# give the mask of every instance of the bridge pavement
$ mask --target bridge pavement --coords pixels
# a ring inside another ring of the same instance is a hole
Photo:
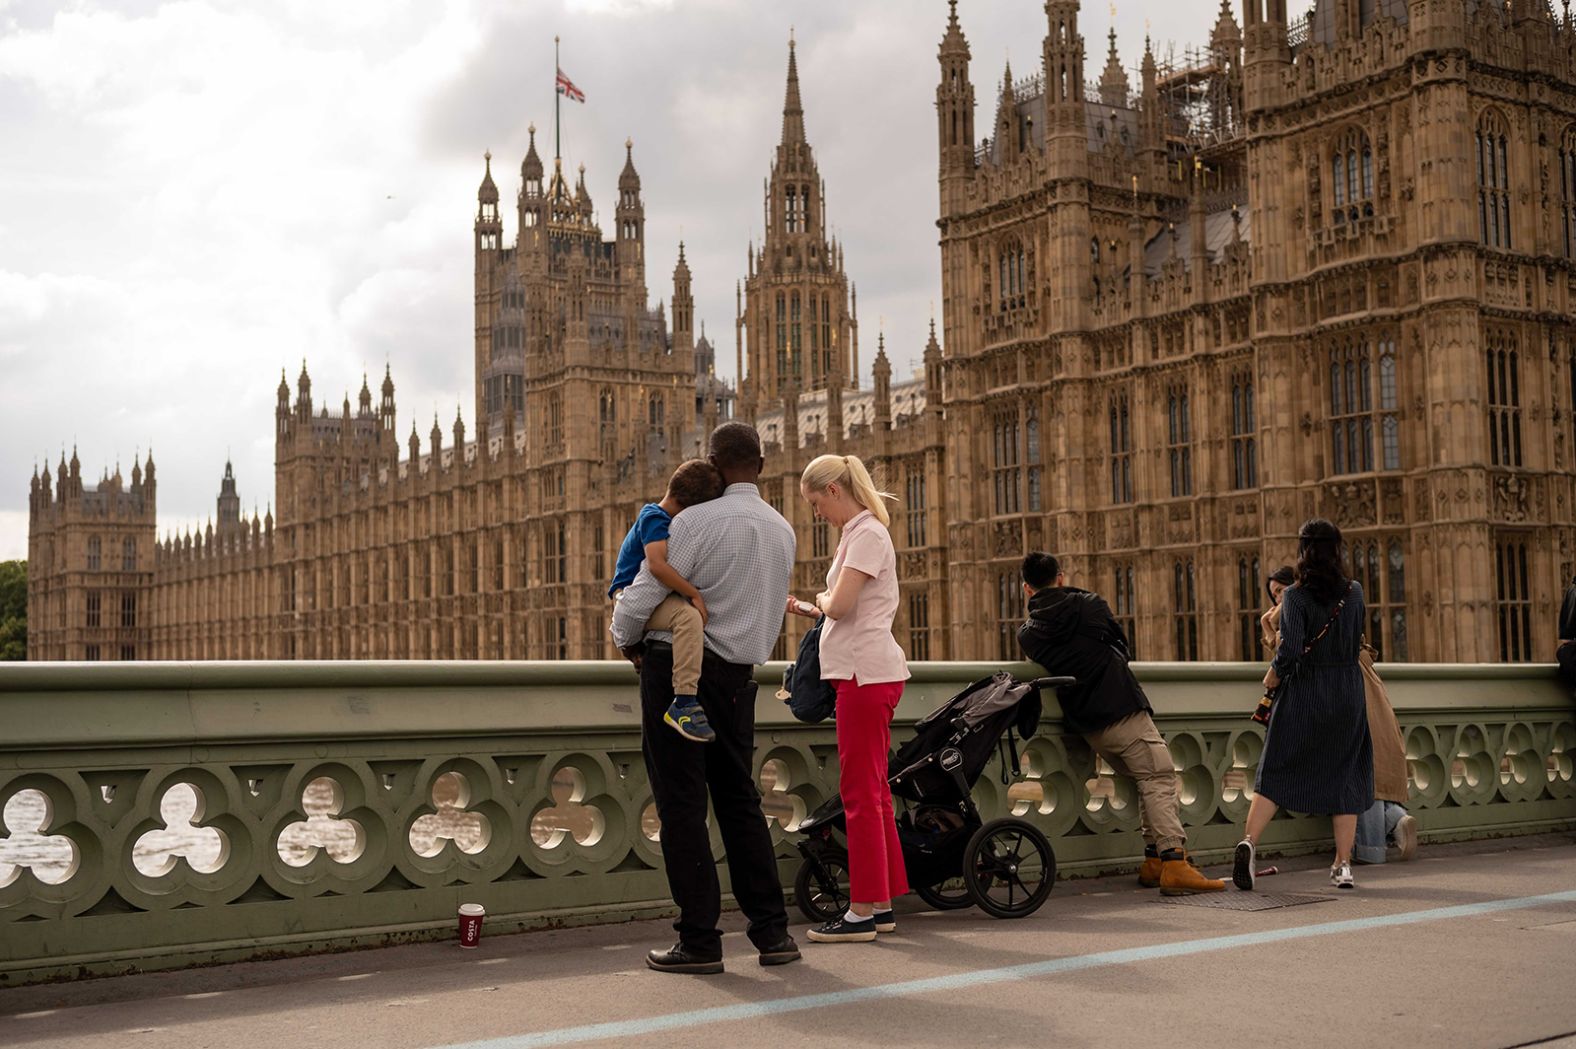
[[[710,1047],[761,1046],[1166,1046],[1365,1046],[1494,1049],[1537,1045],[1576,1047],[1576,835],[1425,848],[1419,862],[1358,869],[1359,889],[1325,902],[1253,913],[1166,903],[1122,877],[1062,883],[1037,916],[1005,923],[972,911],[937,914],[899,905],[899,933],[870,946],[804,944],[803,963],[760,969],[741,933],[727,935],[728,972],[713,978],[663,976],[643,969],[643,953],[671,941],[663,921],[488,938],[476,952],[434,944],[0,991],[0,1045],[38,1047],[420,1049],[520,1049],[544,1045]],[[1321,865],[1304,859],[1261,883],[1266,891],[1333,895]]]

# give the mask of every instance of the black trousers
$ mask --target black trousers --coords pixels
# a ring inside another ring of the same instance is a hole
[[[681,913],[673,924],[682,945],[707,957],[721,957],[720,885],[706,826],[708,792],[725,850],[733,893],[748,921],[748,935],[758,949],[775,945],[786,935],[788,920],[772,841],[761,807],[761,797],[753,773],[755,683],[751,666],[726,663],[707,651],[702,667],[698,699],[718,737],[711,744],[687,740],[661,720],[673,697],[671,647],[663,644],[649,644],[641,668],[643,754],[661,824],[660,839],[671,894]]]

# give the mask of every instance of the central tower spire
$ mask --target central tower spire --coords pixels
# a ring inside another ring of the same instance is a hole
[[[749,367],[741,385],[740,410],[747,419],[780,403],[789,387],[807,396],[831,387],[854,388],[859,374],[857,327],[851,285],[843,271],[840,249],[828,236],[824,184],[820,177],[813,150],[806,138],[794,39],[790,36],[782,135],[765,188],[765,235],[744,288],[744,308],[740,317],[741,347]],[[828,397],[828,411],[835,415],[835,406]]]
[[[792,31],[790,29],[789,54],[786,91],[783,112],[781,145],[786,146],[805,145],[806,141],[804,118],[796,62],[796,46]]]

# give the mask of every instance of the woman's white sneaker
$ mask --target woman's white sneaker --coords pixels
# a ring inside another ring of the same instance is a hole
[[[1330,877],[1332,885],[1339,889],[1355,889],[1355,883],[1351,863],[1347,861],[1336,865],[1331,868]]]

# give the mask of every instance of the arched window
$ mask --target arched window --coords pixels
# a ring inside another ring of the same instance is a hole
[[[1559,179],[1561,190],[1561,223],[1565,256],[1576,260],[1576,126],[1571,126],[1564,134],[1559,155]]]
[[[1029,407],[1027,415],[1025,433],[1028,490],[1027,503],[1029,512],[1039,512],[1043,509],[1040,423],[1038,417],[1037,407]]]
[[[1332,216],[1336,223],[1354,222],[1373,215],[1373,163],[1372,150],[1367,136],[1360,128],[1350,128],[1339,136],[1334,145],[1331,158]]]
[[[998,267],[1000,279],[1000,308],[1002,312],[1022,306],[1026,303],[1025,255],[1022,244],[1013,238],[1005,243],[998,256]]]
[[[1479,119],[1475,139],[1480,227],[1480,240],[1487,246],[1509,250],[1512,246],[1508,165],[1508,130],[1505,120],[1497,110],[1489,109]]]
[[[787,330],[787,301],[784,293],[779,292],[776,297],[776,353],[777,361],[776,368],[779,390],[786,380],[788,372]]]
[[[1128,398],[1124,392],[1112,398],[1109,405],[1109,438],[1111,473],[1111,502],[1117,504],[1133,502],[1131,454],[1132,448]]]
[[[1183,497],[1192,495],[1191,443],[1189,396],[1186,387],[1173,387],[1168,393],[1168,451],[1171,492],[1172,497]]]
[[[1231,438],[1233,465],[1233,487],[1240,490],[1257,487],[1256,427],[1253,378],[1250,371],[1244,370],[1232,375],[1232,423]]]

